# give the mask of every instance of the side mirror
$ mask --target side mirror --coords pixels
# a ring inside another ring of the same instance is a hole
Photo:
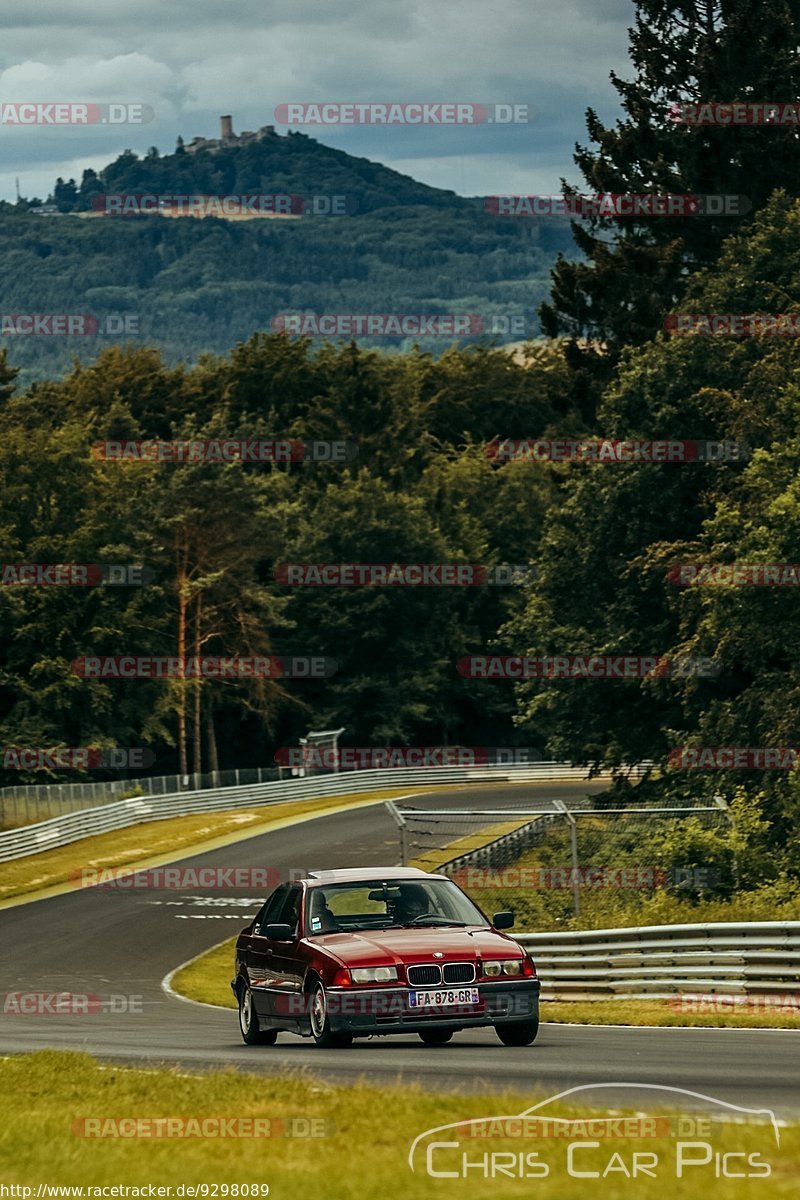
[[[492,921],[493,928],[500,930],[512,928],[515,922],[515,916],[513,912],[509,911],[502,911],[494,914]]]
[[[286,923],[270,923],[262,928],[262,936],[274,941],[294,941],[294,928],[290,925]]]

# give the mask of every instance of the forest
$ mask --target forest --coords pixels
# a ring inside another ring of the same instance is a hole
[[[640,788],[662,798],[723,796],[737,806],[754,878],[796,871],[800,808],[796,770],[678,770],[674,752],[683,748],[798,746],[798,586],[744,586],[724,574],[683,577],[680,564],[791,564],[800,540],[800,351],[796,339],[752,321],[747,334],[680,332],[679,314],[791,314],[800,299],[800,213],[796,132],[789,128],[682,128],[666,115],[677,91],[720,96],[800,94],[798,61],[779,50],[800,14],[788,3],[756,15],[747,4],[732,3],[722,29],[684,28],[673,9],[647,0],[631,37],[632,79],[615,81],[626,117],[611,128],[589,112],[590,147],[576,152],[586,191],[690,193],[748,194],[754,207],[734,224],[713,216],[649,220],[597,214],[573,230],[579,253],[559,257],[540,317],[547,336],[514,353],[486,344],[390,352],[353,341],[334,344],[269,332],[251,300],[266,287],[282,299],[337,292],[332,238],[351,264],[348,286],[367,292],[354,267],[378,260],[381,222],[396,221],[397,242],[383,242],[386,297],[399,271],[466,306],[475,301],[452,262],[496,275],[498,303],[532,303],[537,284],[497,243],[546,234],[479,232],[483,215],[467,209],[398,209],[288,230],[231,227],[215,221],[87,224],[46,223],[21,212],[3,217],[3,231],[22,230],[10,270],[35,290],[28,263],[74,258],[73,295],[134,303],[139,288],[170,303],[157,279],[169,276],[179,327],[205,351],[182,363],[155,343],[108,347],[62,376],[25,382],[7,351],[0,373],[0,525],[5,563],[139,564],[152,574],[144,587],[0,587],[0,719],[5,746],[148,746],[155,753],[154,773],[268,764],[309,729],[344,727],[346,745],[535,747],[549,758],[617,769],[646,759],[659,767]],[[336,673],[324,679],[86,681],[70,668],[80,655],[177,654],[318,655],[336,659]],[[91,452],[97,442],[217,438],[344,441],[358,450],[344,461],[218,462],[104,461]],[[655,655],[713,660],[720,669],[705,675],[652,672],[639,679],[476,679],[458,672],[460,658],[485,655]],[[510,586],[289,586],[284,564],[518,564],[527,567]],[[490,449],[501,439],[726,440],[748,448],[739,457],[675,462],[500,457]],[[192,304],[213,305],[250,331],[231,348],[219,350]],[[272,282],[230,276],[256,270],[250,239],[285,250],[271,258]],[[296,248],[307,237],[320,252],[313,273]],[[50,305],[65,303],[56,271]],[[411,221],[437,235],[413,241]]]
[[[467,199],[420,183],[387,167],[324,145],[299,132],[220,149],[160,155],[155,147],[142,158],[127,150],[99,173],[87,167],[81,181],[57,179],[45,213],[39,197],[0,205],[0,252],[5,266],[0,281],[0,335],[23,384],[63,375],[77,358],[86,363],[117,340],[158,348],[167,364],[195,363],[202,353],[224,354],[257,330],[270,331],[286,313],[472,314],[476,332],[458,343],[516,343],[541,333],[537,309],[549,289],[549,274],[558,254],[577,255],[565,217],[509,218],[490,212],[480,198]],[[244,219],[169,217],[159,212],[106,214],[107,197],[175,196],[292,198],[290,216]],[[28,336],[12,318],[20,314],[87,314],[86,327],[79,336]],[[362,343],[398,353],[418,347],[440,355],[453,340],[425,333],[418,337],[376,335]]]

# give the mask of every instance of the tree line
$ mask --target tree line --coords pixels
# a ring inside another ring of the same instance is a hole
[[[191,765],[260,763],[309,728],[346,726],[348,744],[527,746],[576,763],[617,768],[648,758],[659,767],[639,794],[729,800],[735,807],[754,878],[793,876],[799,827],[796,771],[674,769],[676,749],[795,746],[797,586],[680,585],[681,563],[764,564],[792,562],[800,524],[797,337],[679,335],[672,319],[680,313],[791,314],[799,300],[800,244],[796,127],[681,127],[668,114],[676,100],[790,99],[800,94],[800,4],[783,0],[764,13],[736,0],[641,1],[631,38],[632,80],[614,80],[627,116],[612,129],[589,113],[590,148],[576,153],[587,192],[745,194],[753,207],[732,225],[719,218],[604,218],[575,230],[582,257],[558,262],[542,319],[552,338],[513,355],[487,345],[391,355],[353,343],[332,345],[261,333],[189,367],[164,362],[154,348],[111,348],[66,376],[14,392],[13,370],[5,369],[0,451],[5,558],[57,555],[60,562],[139,558],[156,572],[152,585],[133,591],[3,588],[4,658],[1,692],[4,741],[22,744],[144,741]],[[311,682],[86,684],[69,672],[71,658],[133,642],[151,652],[172,652],[180,639],[207,652],[330,655],[340,666],[333,678]],[[96,463],[89,446],[102,438],[260,436],[348,440],[360,449],[354,462],[273,464]],[[289,588],[274,579],[281,562],[428,562],[525,563],[536,568],[523,586],[460,588]],[[714,661],[713,676],[655,672],[634,680],[552,679],[494,682],[463,678],[454,664],[481,651],[511,655],[649,655]],[[486,444],[505,438],[731,441],[748,448],[738,459],[682,462],[545,461],[487,455]]]

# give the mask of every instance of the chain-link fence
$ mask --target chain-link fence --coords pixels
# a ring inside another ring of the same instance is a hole
[[[567,801],[549,799],[501,809],[424,809],[388,804],[399,830],[401,862],[452,875],[470,893],[529,897],[536,892],[554,899],[549,907],[555,914],[560,900],[570,902],[574,917],[580,916],[583,896],[603,889],[650,893],[667,888],[677,895],[698,896],[736,881],[736,858],[725,835],[733,828],[730,813],[721,798],[711,805],[675,803],[621,805],[603,795]]]
[[[273,781],[290,774],[276,767],[261,767],[197,774],[136,778],[103,782],[91,781],[64,784],[16,785],[0,788],[0,827],[11,828],[34,823],[65,814],[99,806],[130,797],[141,796],[147,797],[224,787],[246,785]]]

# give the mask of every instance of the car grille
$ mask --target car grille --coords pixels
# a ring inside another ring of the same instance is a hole
[[[408,967],[407,971],[409,983],[416,986],[433,985],[441,982],[441,968],[437,965],[417,965]]]
[[[476,976],[474,963],[447,963],[442,966],[435,964],[424,964],[409,966],[407,972],[409,983],[415,986],[429,986],[443,982],[450,985],[473,982]]]
[[[468,983],[474,981],[476,975],[474,963],[448,963],[443,965],[443,979],[444,983],[451,984]]]

